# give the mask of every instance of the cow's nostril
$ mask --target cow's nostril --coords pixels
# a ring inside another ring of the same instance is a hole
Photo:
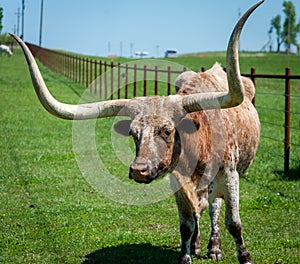
[[[139,183],[149,183],[153,181],[153,180],[157,178],[157,169],[153,168],[152,168],[151,164],[146,163],[142,162],[134,162],[130,165],[130,169],[129,178],[134,180]]]
[[[141,169],[140,171],[141,175],[142,173],[143,175],[148,174],[148,170],[149,172],[148,168],[143,168],[145,169]]]
[[[135,176],[137,177],[141,176],[145,177],[143,176],[148,176],[150,172],[150,168],[149,165],[142,163],[132,163],[130,167],[130,171],[131,177],[135,178]]]

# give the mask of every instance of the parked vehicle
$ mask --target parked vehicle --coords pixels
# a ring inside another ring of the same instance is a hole
[[[168,49],[170,50],[166,50],[165,54],[165,58],[174,58],[178,57],[178,51],[175,49]]]

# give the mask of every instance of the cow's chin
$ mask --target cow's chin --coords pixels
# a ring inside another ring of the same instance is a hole
[[[148,175],[147,177],[143,177],[137,178],[133,177],[130,173],[129,176],[129,178],[134,180],[135,182],[140,183],[149,184],[153,181],[163,178],[167,173],[168,172],[165,172],[161,171],[160,173],[153,175]]]
[[[134,181],[140,184],[149,184],[154,180],[144,180],[146,181],[138,180],[134,179]]]
[[[134,180],[135,182],[140,183],[148,184],[152,182],[153,181],[158,178],[158,175],[149,175],[145,177],[135,177],[138,175],[131,175],[130,173],[129,178]]]

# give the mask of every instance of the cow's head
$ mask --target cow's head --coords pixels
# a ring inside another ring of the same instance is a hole
[[[200,93],[184,95],[173,95],[165,97],[143,97],[131,99],[124,99],[93,103],[76,105],[71,105],[62,103],[53,98],[47,88],[32,54],[28,48],[21,39],[14,35],[12,35],[19,43],[23,50],[28,63],[34,87],[39,99],[44,107],[52,114],[63,119],[78,120],[110,117],[118,115],[129,116],[132,121],[123,121],[116,124],[114,129],[123,134],[132,136],[136,145],[136,157],[130,167],[130,177],[139,182],[148,183],[157,178],[161,177],[176,166],[181,149],[180,133],[194,133],[198,126],[187,122],[186,114],[207,109],[225,108],[234,107],[242,103],[244,98],[244,90],[239,70],[238,53],[238,43],[243,26],[250,15],[263,1],[262,1],[248,10],[241,18],[238,22],[233,31],[228,45],[226,62],[227,72],[228,92],[220,92]],[[185,78],[189,78],[189,75],[195,73],[187,72],[182,75],[177,79],[176,84],[178,86],[185,82]]]
[[[183,133],[191,134],[196,132],[198,126],[191,119],[185,118],[186,112],[182,105],[179,105],[177,100],[172,100],[176,97],[148,97],[131,99],[130,104],[124,106],[125,111],[130,114],[131,120],[124,120],[117,122],[114,126],[115,131],[125,136],[132,136],[136,147],[136,156],[130,167],[129,177],[140,183],[150,183],[152,180],[163,177],[167,172],[172,171],[177,164],[181,150],[182,137]]]

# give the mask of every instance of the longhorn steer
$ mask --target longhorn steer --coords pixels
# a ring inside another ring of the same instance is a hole
[[[175,194],[180,221],[181,245],[181,251],[179,263],[191,263],[190,254],[197,253],[200,248],[200,235],[198,229],[198,219],[205,208],[209,205],[212,229],[208,249],[208,256],[215,260],[220,260],[222,255],[220,245],[219,221],[222,199],[225,199],[226,215],[225,224],[236,243],[239,263],[253,263],[243,241],[241,229],[241,222],[239,214],[239,177],[243,174],[253,161],[259,143],[260,126],[257,113],[251,102],[254,96],[255,90],[251,81],[240,76],[238,58],[238,41],[244,24],[249,16],[263,1],[261,1],[246,12],[236,25],[229,42],[227,52],[227,75],[217,63],[209,70],[203,73],[185,72],[177,78],[176,83],[177,95],[162,97],[148,97],[100,102],[96,103],[76,105],[69,105],[59,102],[51,96],[45,84],[35,61],[27,46],[18,37],[14,36],[21,46],[28,62],[33,84],[39,99],[45,108],[53,115],[66,119],[85,119],[109,117],[119,114],[131,117],[131,121],[121,121],[115,125],[115,129],[122,134],[130,134],[134,139],[136,146],[136,156],[130,167],[129,176],[137,182],[142,183],[149,183],[154,180],[163,177],[166,173],[171,172],[171,185]]]
[[[11,50],[8,46],[1,44],[0,47],[0,54],[2,57],[2,53],[5,52],[9,57],[13,55],[12,51]]]

